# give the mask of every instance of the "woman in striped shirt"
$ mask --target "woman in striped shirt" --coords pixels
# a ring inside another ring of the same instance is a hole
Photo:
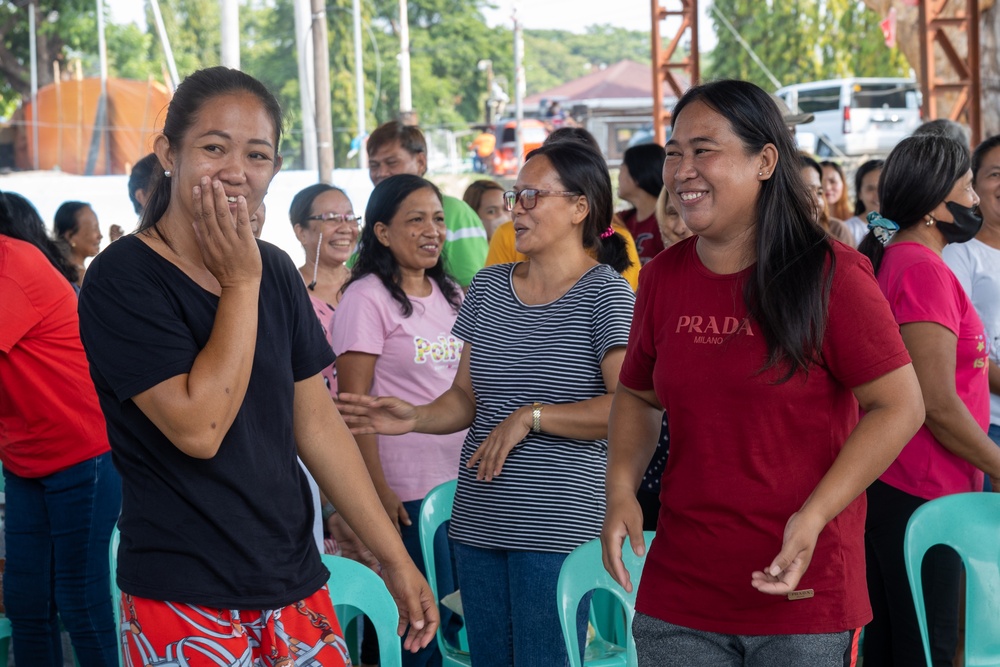
[[[613,211],[610,179],[602,156],[587,147],[562,141],[531,152],[512,192],[505,193],[505,205],[512,211],[518,248],[530,261],[486,267],[473,280],[452,332],[466,343],[453,387],[430,404],[414,406],[395,398],[340,394],[341,406],[358,433],[448,433],[469,427],[460,458],[458,485],[451,525],[471,653],[478,667],[566,664],[567,657],[559,626],[555,590],[561,563],[572,549],[599,535],[604,510],[607,422],[626,343],[634,298],[628,283],[618,274],[628,263],[623,240],[609,229]],[[586,613],[578,625],[582,636],[586,629]],[[597,261],[587,250],[596,249]]]

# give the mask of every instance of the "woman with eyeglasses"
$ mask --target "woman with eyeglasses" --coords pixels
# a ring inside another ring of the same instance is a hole
[[[346,264],[357,243],[361,218],[355,215],[347,194],[339,188],[323,183],[317,183],[306,188],[295,195],[290,206],[289,217],[296,236],[303,248],[307,261],[298,269],[309,291],[310,301],[325,334],[329,340],[333,313],[340,300],[343,286],[347,283],[351,272]],[[332,397],[337,395],[337,379],[335,366],[333,364],[322,372]]]
[[[453,540],[470,649],[477,667],[566,664],[567,658],[558,618],[556,584],[563,561],[574,548],[598,536],[605,508],[604,481],[608,416],[625,350],[634,297],[629,284],[618,274],[628,263],[624,240],[608,227],[612,216],[612,184],[602,156],[590,149],[570,142],[556,142],[530,152],[512,191],[505,193],[506,206],[512,213],[517,249],[531,261],[487,266],[473,280],[451,334],[465,343],[454,384],[430,403],[416,405],[392,396],[373,398],[341,393],[339,399],[356,433],[453,433],[469,427],[459,459],[458,482],[449,534]],[[586,609],[577,621],[582,645],[587,623]]]
[[[429,402],[450,388],[460,364],[462,342],[451,333],[463,295],[461,288],[445,274],[442,253],[446,230],[440,192],[433,184],[419,176],[404,174],[382,180],[370,195],[358,256],[333,318],[332,341],[337,360],[339,390],[355,394],[394,395],[416,403]],[[420,545],[417,520],[422,500],[431,489],[454,478],[465,431],[443,434],[358,435],[357,441],[383,506],[401,536],[410,555],[423,573],[425,569]],[[436,551],[443,557],[437,567],[440,596],[454,591],[449,544],[443,531]],[[403,657],[407,667],[441,662],[436,642],[417,653]]]

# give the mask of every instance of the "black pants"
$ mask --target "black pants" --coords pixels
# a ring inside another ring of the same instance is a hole
[[[918,667],[926,664],[913,599],[906,572],[903,548],[905,530],[910,517],[926,500],[908,494],[877,480],[867,490],[868,506],[865,538],[868,588],[875,619],[865,629],[863,654],[865,667]],[[951,667],[958,643],[958,627],[961,560],[954,550],[939,544],[927,551],[922,568],[922,575],[933,667]]]

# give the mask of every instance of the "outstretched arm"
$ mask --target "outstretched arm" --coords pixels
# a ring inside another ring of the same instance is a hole
[[[394,397],[373,397],[356,393],[342,392],[338,394],[336,404],[341,413],[355,435],[373,434],[396,435],[412,432],[435,434],[450,434],[472,426],[476,408],[469,367],[470,363],[471,345],[466,342],[453,384],[446,392],[430,403],[422,406],[415,406]]]

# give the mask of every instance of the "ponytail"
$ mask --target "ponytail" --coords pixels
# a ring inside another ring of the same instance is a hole
[[[603,264],[607,264],[617,272],[621,274],[633,264],[628,254],[628,245],[622,233],[616,230],[615,232],[607,236],[602,235],[598,236],[595,246],[598,261]]]
[[[140,221],[135,232],[140,232],[153,227],[166,211],[170,202],[171,190],[171,179],[166,177],[163,169],[158,160],[151,173],[148,188],[149,195],[141,215]]]

